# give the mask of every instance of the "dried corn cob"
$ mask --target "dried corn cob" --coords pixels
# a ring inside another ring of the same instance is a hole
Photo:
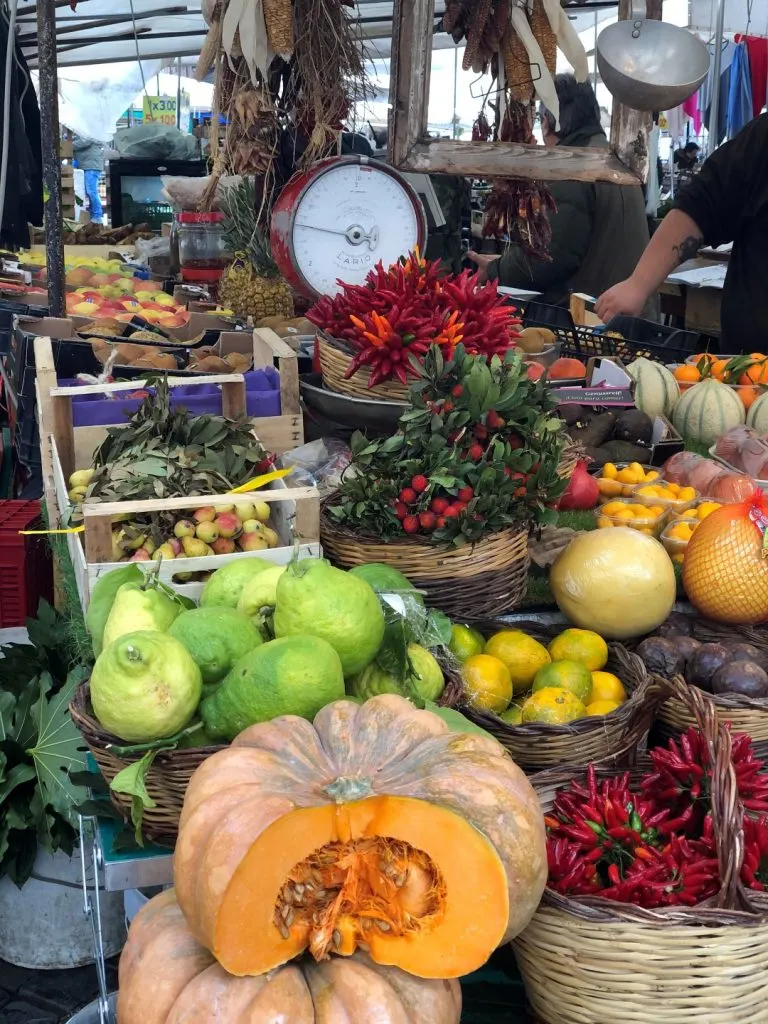
[[[292,0],[262,0],[268,39],[273,50],[281,56],[287,59],[292,55],[294,47],[293,9]]]
[[[541,49],[548,69],[554,77],[556,70],[557,48],[556,35],[552,28],[542,0],[533,0],[532,12],[529,16],[529,20],[533,34]]]
[[[491,0],[475,0],[471,13],[467,33],[467,43],[462,65],[465,71],[472,69],[478,62],[482,62],[481,44],[485,27],[491,12]]]
[[[534,95],[534,88],[532,80],[531,67],[526,49],[516,31],[508,25],[502,41],[502,52],[507,86],[513,99],[525,104],[530,103]]]

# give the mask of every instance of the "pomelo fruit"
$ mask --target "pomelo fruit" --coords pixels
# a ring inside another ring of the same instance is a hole
[[[311,720],[326,704],[344,698],[344,680],[341,662],[334,648],[325,640],[312,636],[290,636],[271,641],[251,651],[238,661],[213,694],[201,703],[200,714],[210,736],[231,740],[248,726],[284,715],[294,715]]]
[[[533,693],[549,687],[560,687],[568,690],[572,693],[585,705],[590,702],[592,690],[592,673],[582,662],[571,660],[559,660],[543,666],[537,673],[533,681]]]
[[[230,608],[213,606],[199,608],[183,612],[176,618],[167,634],[180,641],[189,652],[200,670],[204,686],[220,682],[238,660],[248,652],[264,642],[260,632],[243,613]]]
[[[370,585],[359,577],[333,567],[324,559],[302,559],[291,563],[278,581],[274,625],[275,636],[279,638],[291,636],[316,636],[329,642],[339,655],[345,676],[355,675],[372,662],[379,649],[384,634],[385,618],[378,597]]]
[[[200,671],[186,648],[176,639],[158,631],[140,631],[122,636],[104,650],[95,663],[90,680],[90,696],[96,716],[105,729],[124,740],[133,743],[149,742],[171,736],[183,729],[193,717],[202,693],[202,680]]]
[[[200,607],[217,606],[227,607],[236,609],[244,586],[258,574],[272,567],[273,563],[257,557],[252,557],[230,562],[214,572],[206,584],[200,597]]]

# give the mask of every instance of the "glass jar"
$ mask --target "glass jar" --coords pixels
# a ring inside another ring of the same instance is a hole
[[[224,214],[219,212],[204,213],[190,212],[183,212],[177,215],[177,231],[180,269],[184,280],[210,280],[213,274],[217,279],[228,264],[224,235]]]

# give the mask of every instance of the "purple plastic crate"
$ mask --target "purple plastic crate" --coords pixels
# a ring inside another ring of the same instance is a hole
[[[77,395],[72,397],[73,426],[77,427],[114,425],[128,418],[138,410],[142,400],[121,397],[124,393],[117,393],[113,399],[100,395]],[[251,417],[264,417],[277,416],[281,414],[279,374],[272,366],[245,373],[247,414]],[[220,385],[200,383],[173,388],[171,392],[171,407],[184,406],[192,415],[221,414],[222,409]],[[78,382],[73,379],[59,380],[59,387],[76,386]]]

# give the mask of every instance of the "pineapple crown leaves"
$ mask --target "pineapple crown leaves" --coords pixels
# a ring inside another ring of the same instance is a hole
[[[225,242],[228,252],[234,257],[247,260],[258,274],[265,277],[275,277],[280,274],[273,258],[267,234],[260,227],[258,221],[258,200],[255,181],[252,177],[243,176],[238,182],[222,190],[220,202],[225,219],[223,223]]]

